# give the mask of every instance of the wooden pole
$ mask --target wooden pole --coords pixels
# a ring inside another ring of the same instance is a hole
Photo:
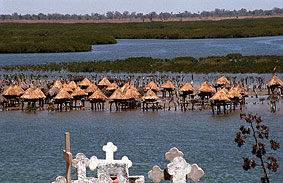
[[[65,135],[65,150],[63,151],[63,155],[64,159],[66,162],[66,175],[67,183],[71,183],[71,167],[72,157],[72,153],[70,151],[70,137],[69,132],[66,132]]]

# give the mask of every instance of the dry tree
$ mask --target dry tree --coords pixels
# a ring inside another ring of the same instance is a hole
[[[243,157],[244,161],[242,167],[246,171],[259,165],[263,168],[264,175],[261,179],[261,183],[269,183],[269,178],[267,173],[267,169],[276,172],[279,167],[278,163],[276,158],[272,156],[267,156],[267,150],[270,149],[275,151],[281,147],[278,142],[274,140],[269,140],[269,128],[265,125],[262,124],[262,120],[259,116],[248,113],[249,114],[241,113],[240,118],[246,121],[248,128],[243,125],[240,127],[240,131],[236,133],[235,141],[238,145],[238,148],[242,146],[246,143],[252,145],[252,149],[251,153],[253,154],[253,158],[251,159],[248,157]],[[249,139],[253,139],[253,142],[248,141]],[[259,164],[256,162],[259,160]]]

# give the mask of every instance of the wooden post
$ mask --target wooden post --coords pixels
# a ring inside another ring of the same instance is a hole
[[[70,151],[70,137],[69,132],[66,132],[65,135],[65,150],[63,150],[63,155],[64,159],[66,162],[66,177],[67,183],[71,183],[71,167],[72,157],[72,153]]]

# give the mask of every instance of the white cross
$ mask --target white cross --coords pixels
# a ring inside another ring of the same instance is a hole
[[[164,170],[161,170],[159,166],[154,166],[148,173],[148,178],[152,180],[154,183],[158,183],[162,180],[164,179]]]
[[[186,183],[186,175],[190,173],[191,169],[191,165],[188,163],[187,163],[185,159],[181,157],[175,157],[172,162],[167,165],[168,171],[168,172],[172,177],[172,178],[171,182],[176,183]]]
[[[76,159],[73,159],[72,162],[72,166],[77,169],[77,173],[78,181],[81,181],[85,179],[86,177],[86,168],[89,166],[90,162],[88,158],[82,153],[79,153],[76,155]]]
[[[191,166],[191,170],[189,174],[187,174],[187,178],[190,178],[193,182],[197,182],[201,179],[200,178],[204,176],[204,172],[200,167],[199,168],[197,164],[192,164]]]
[[[184,157],[184,156],[183,152],[179,151],[176,147],[174,147],[170,149],[170,151],[165,154],[165,158],[171,162],[172,162],[174,158],[179,157]]]
[[[117,146],[115,146],[112,142],[108,142],[107,145],[104,145],[102,150],[106,152],[106,160],[110,160],[108,161],[114,160],[114,152],[118,151],[117,150]]]

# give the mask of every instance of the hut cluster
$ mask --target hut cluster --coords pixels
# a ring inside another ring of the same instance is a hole
[[[234,110],[239,106],[240,110],[245,103],[245,98],[248,94],[243,85],[239,83],[232,85],[225,76],[221,76],[215,83],[210,84],[206,81],[195,89],[191,84],[187,82],[181,86],[175,86],[169,79],[159,87],[153,80],[140,86],[135,82],[133,86],[130,81],[120,81],[116,79],[110,79],[110,81],[104,76],[99,82],[95,83],[91,82],[87,77],[80,81],[74,80],[67,82],[62,82],[58,80],[54,82],[50,83],[49,87],[38,88],[34,87],[24,88],[18,85],[10,85],[0,96],[0,103],[3,108],[17,108],[21,106],[22,110],[27,109],[23,106],[27,103],[27,108],[32,109],[38,108],[43,109],[46,107],[51,110],[71,110],[85,108],[89,108],[93,110],[104,110],[106,105],[111,112],[115,108],[116,111],[129,109],[140,108],[143,110],[153,110],[166,109],[170,110],[172,104],[176,111],[178,107],[184,111],[198,107],[202,109],[210,107],[213,113],[221,113],[221,108],[224,113]],[[267,84],[269,91],[273,93],[278,91],[282,93],[283,82],[279,78],[274,75]]]

